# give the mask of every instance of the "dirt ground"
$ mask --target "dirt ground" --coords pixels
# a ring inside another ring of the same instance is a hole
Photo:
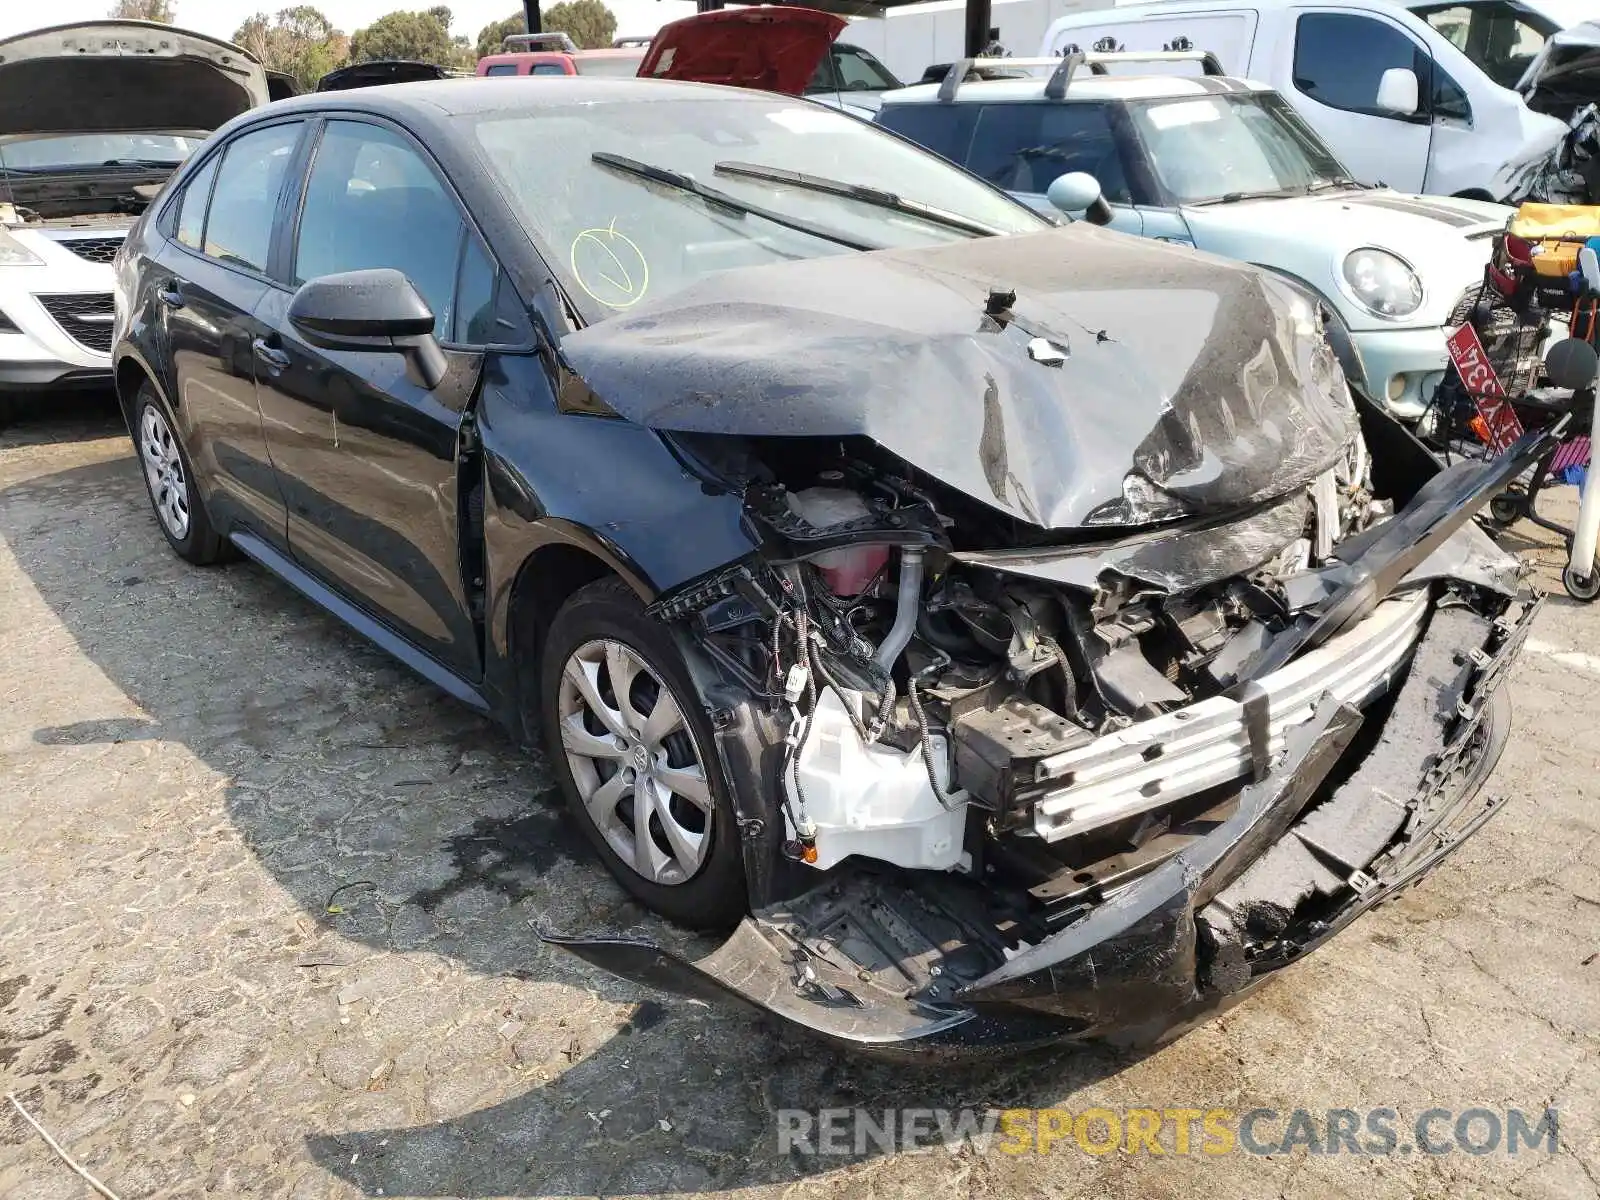
[[[0,432],[0,1079],[73,1155],[121,1197],[559,1196],[702,1193],[770,1197],[1417,1197],[1596,1197],[1600,1190],[1600,611],[1569,604],[1554,582],[1555,539],[1513,536],[1556,590],[1512,683],[1516,731],[1490,788],[1511,798],[1506,810],[1429,879],[1230,1012],[1154,1053],[1080,1052],[930,1074],[868,1064],[777,1034],[740,1015],[641,991],[541,946],[537,929],[620,931],[703,948],[629,904],[559,820],[547,772],[488,725],[396,666],[252,565],[193,570],[166,550],[114,411],[89,405]],[[1560,1151],[1433,1156],[1084,1154],[1065,1143],[1048,1157],[933,1150],[820,1157],[779,1153],[775,1109],[989,1106],[1306,1108],[1560,1108]],[[0,1197],[45,1200],[93,1193],[0,1101]],[[1549,507],[1571,515],[1570,488]]]

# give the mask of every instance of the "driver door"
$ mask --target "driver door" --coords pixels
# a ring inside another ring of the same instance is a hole
[[[257,314],[270,331],[255,343],[258,394],[269,447],[286,503],[289,548],[299,564],[465,680],[481,677],[480,651],[459,552],[461,502],[459,452],[462,421],[475,392],[481,356],[468,348],[473,317],[490,307],[497,274],[491,260],[426,153],[397,128],[357,119],[328,120],[312,158],[287,269],[288,281],[268,294]],[[451,362],[443,384],[431,390],[411,375],[400,352],[325,350],[309,344],[287,317],[294,290],[309,279],[381,266],[403,271],[436,315],[435,332]]]

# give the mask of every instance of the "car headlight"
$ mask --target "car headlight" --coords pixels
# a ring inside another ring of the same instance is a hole
[[[43,260],[36,255],[4,229],[0,229],[0,267],[9,266],[36,266],[43,265]]]
[[[1352,295],[1360,304],[1378,316],[1396,318],[1408,316],[1417,311],[1422,302],[1423,292],[1421,281],[1407,263],[1394,254],[1375,248],[1368,247],[1355,250],[1345,257],[1343,265],[1344,280]]]

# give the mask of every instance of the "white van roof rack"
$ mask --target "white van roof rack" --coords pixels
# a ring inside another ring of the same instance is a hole
[[[1182,51],[1121,52],[1111,53],[1080,52],[1057,57],[1025,58],[966,58],[952,64],[940,86],[937,99],[942,102],[954,101],[959,88],[973,68],[1033,68],[1049,66],[1055,68],[1045,86],[1045,98],[1058,100],[1063,98],[1078,67],[1087,66],[1093,75],[1107,75],[1106,66],[1120,64],[1198,62],[1206,76],[1222,76],[1226,73],[1219,59],[1210,51]]]

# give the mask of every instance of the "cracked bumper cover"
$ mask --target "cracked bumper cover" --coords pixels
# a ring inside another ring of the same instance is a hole
[[[1363,713],[1347,696],[1324,690],[1303,721],[1282,732],[1222,823],[1055,934],[993,962],[963,961],[973,923],[958,899],[942,900],[937,879],[910,885],[867,871],[830,879],[802,897],[754,912],[724,945],[695,963],[636,940],[552,936],[545,939],[605,969],[653,987],[709,1001],[733,1000],[858,1049],[906,1059],[1072,1040],[1157,1041],[1240,999],[1279,968],[1313,950],[1366,911],[1422,878],[1501,806],[1499,799],[1477,799],[1503,744],[1507,701],[1497,692],[1542,603],[1524,592],[1503,605],[1428,603],[1426,627],[1415,643],[1408,674],[1363,760],[1327,794],[1324,785],[1362,728]],[[1367,615],[1393,587],[1433,585],[1413,573],[1436,551],[1476,533],[1460,527],[1542,441],[1532,435],[1503,460],[1445,470],[1349,568],[1301,645],[1313,645]],[[862,934],[887,929],[913,933],[890,944],[926,946],[923,969],[898,991],[881,963],[883,939]],[[1328,797],[1306,809],[1320,788]]]

